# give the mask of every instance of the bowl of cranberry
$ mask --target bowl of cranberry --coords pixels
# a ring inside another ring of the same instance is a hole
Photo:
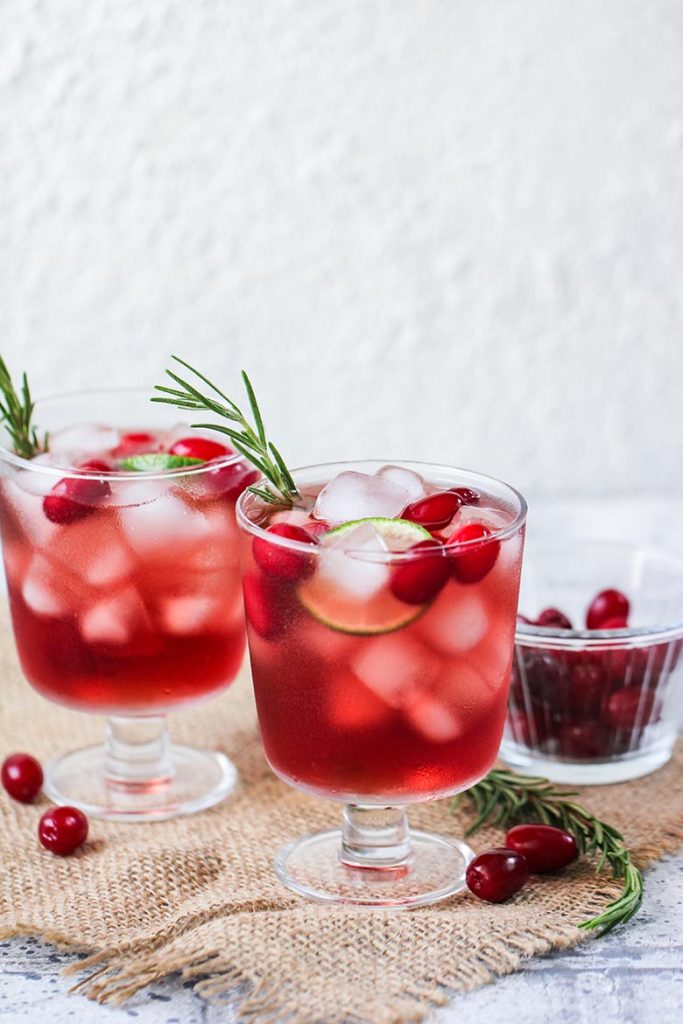
[[[683,559],[673,554],[636,545],[590,540],[568,540],[528,546],[525,556],[507,722],[500,756],[512,767],[562,783],[591,784],[622,782],[651,773],[669,761],[683,718]]]

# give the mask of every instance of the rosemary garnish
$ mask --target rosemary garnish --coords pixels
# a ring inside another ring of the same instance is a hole
[[[584,807],[567,799],[576,793],[558,789],[546,779],[515,774],[505,770],[493,769],[483,780],[455,799],[451,807],[454,811],[460,798],[466,796],[474,802],[478,818],[465,834],[470,835],[486,824],[504,829],[525,822],[539,822],[563,828],[575,836],[580,853],[590,857],[597,857],[596,873],[609,864],[614,879],[623,879],[623,889],[620,897],[608,904],[604,912],[581,923],[579,927],[587,930],[600,929],[600,934],[605,934],[618,924],[627,922],[638,910],[642,902],[644,885],[642,873],[635,865],[619,831],[594,816]]]
[[[12,381],[11,376],[4,360],[0,356],[0,391],[4,400],[0,400],[0,418],[5,424],[12,441],[14,451],[17,455],[29,459],[48,449],[48,437],[47,432],[40,442],[36,428],[32,423],[34,404],[31,396],[26,373],[22,374],[20,394],[18,393]]]
[[[194,423],[193,427],[217,430],[230,438],[236,450],[251,462],[274,487],[275,493],[270,488],[250,486],[246,488],[270,504],[291,507],[299,497],[295,483],[278,449],[267,438],[263,421],[252,385],[246,372],[242,370],[242,377],[254,422],[253,427],[237,405],[205,376],[178,356],[172,356],[174,360],[193,374],[218,396],[219,401],[211,395],[206,394],[168,368],[165,373],[178,387],[172,388],[160,384],[154,388],[164,396],[154,396],[151,401],[172,405],[180,409],[213,413],[236,424],[238,428],[212,423]]]

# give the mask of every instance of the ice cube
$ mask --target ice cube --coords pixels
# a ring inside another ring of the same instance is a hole
[[[450,524],[442,533],[447,536],[455,532],[468,523],[473,522],[480,523],[493,531],[497,531],[503,529],[511,523],[511,516],[500,509],[471,505],[467,505],[460,508]]]
[[[143,557],[155,557],[165,552],[170,556],[173,551],[181,558],[189,549],[203,543],[211,534],[211,526],[206,516],[198,508],[193,508],[179,496],[168,491],[160,497],[148,503],[122,508],[119,513],[120,520],[126,539],[134,551]]]
[[[352,471],[344,471],[332,479],[319,493],[313,511],[313,517],[335,526],[353,520],[376,517],[396,518],[410,501],[410,490],[392,480],[378,476]]]
[[[332,534],[321,540],[321,546],[324,550],[319,559],[319,573],[322,580],[339,590],[358,600],[369,600],[387,584],[389,576],[389,566],[383,558],[389,549],[380,535],[371,523],[361,523],[338,534]]]
[[[85,559],[81,573],[87,582],[93,586],[108,586],[119,583],[127,576],[132,573],[135,563],[132,555],[127,547],[121,543],[114,541],[97,548],[91,557]]]
[[[406,634],[396,633],[383,635],[366,641],[359,649],[352,662],[352,668],[357,677],[371,690],[393,708],[400,708],[428,689],[440,670],[440,660],[435,654],[413,637]]]
[[[164,601],[161,613],[162,626],[167,633],[182,635],[186,635],[200,632],[209,624],[212,617],[216,616],[220,609],[220,603],[213,597],[202,594],[187,594],[168,598]]]
[[[10,481],[6,481],[5,492],[8,504],[15,513],[27,539],[33,547],[42,548],[50,546],[60,527],[50,521],[43,512],[43,496],[24,490]]]
[[[147,628],[149,623],[145,605],[137,590],[132,586],[127,586],[112,595],[90,606],[81,617],[80,626],[83,638],[89,643],[104,643],[114,645],[123,645],[133,638],[135,633]]]
[[[419,474],[412,470],[403,467],[392,465],[387,465],[378,470],[376,475],[385,480],[388,480],[404,488],[409,495],[408,500],[411,503],[425,496],[427,492],[424,479]]]
[[[10,473],[12,481],[23,491],[30,494],[46,496],[58,482],[61,477],[53,472],[46,472],[44,468],[63,468],[63,459],[60,464],[59,458],[49,453],[41,453],[31,460],[31,465],[35,466],[35,469],[24,469],[20,470],[12,469]]]
[[[80,455],[93,455],[102,454],[114,448],[119,443],[120,431],[114,428],[97,424],[78,424],[50,433],[50,453],[72,453]]]
[[[438,743],[451,741],[463,733],[466,727],[452,712],[445,704],[436,697],[428,694],[419,697],[407,707],[405,713],[414,728],[430,741]]]
[[[21,591],[23,599],[29,608],[38,615],[50,617],[58,617],[68,615],[71,609],[68,594],[65,590],[63,581],[58,578],[58,570],[46,559],[41,556],[37,556],[32,559],[25,576]]]
[[[336,676],[335,685],[329,689],[327,712],[330,720],[337,729],[366,729],[375,727],[385,722],[388,716],[392,713],[386,702],[375,694],[349,671],[344,671]]]
[[[429,644],[442,654],[448,655],[464,653],[473,648],[483,639],[490,625],[486,603],[478,594],[470,589],[449,586],[421,618],[415,627]]]
[[[30,556],[25,545],[20,543],[12,543],[6,540],[3,543],[2,547],[5,571],[8,581],[17,585],[23,575]]]
[[[115,475],[107,478],[110,484],[111,492],[103,503],[115,507],[138,506],[154,501],[168,491],[168,483],[160,480],[151,480],[146,478],[142,472],[139,479],[117,479]]]

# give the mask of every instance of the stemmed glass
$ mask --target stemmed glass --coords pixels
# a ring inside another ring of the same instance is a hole
[[[64,754],[46,768],[45,790],[54,801],[76,805],[91,815],[120,820],[161,819],[198,811],[224,799],[236,782],[235,766],[221,753],[170,744],[165,716],[217,695],[233,680],[242,659],[245,643],[235,518],[235,499],[255,474],[239,455],[161,472],[109,472],[97,460],[98,453],[115,445],[121,430],[170,430],[180,415],[174,410],[151,403],[145,390],[68,395],[37,404],[36,421],[59,444],[91,454],[77,469],[60,465],[59,450],[27,460],[0,446],[0,529],[16,645],[26,678],[44,697],[74,710],[107,716],[105,744]],[[184,425],[177,436],[192,432]]]
[[[277,856],[275,870],[285,886],[321,902],[387,906],[430,904],[462,889],[472,851],[462,841],[408,828],[407,806],[454,795],[479,781],[495,762],[504,726],[513,645],[526,509],[524,498],[506,484],[471,472],[440,466],[400,463],[394,465],[418,473],[435,489],[468,488],[480,493],[479,505],[468,509],[468,521],[488,523],[486,537],[445,548],[429,542],[418,551],[380,551],[358,544],[359,531],[338,531],[312,544],[264,528],[278,520],[316,527],[299,508],[272,518],[254,493],[243,493],[237,507],[249,649],[261,735],[269,765],[282,780],[301,791],[344,804],[341,829],[311,835],[286,845]],[[404,602],[388,586],[393,572],[417,569],[415,579],[443,572],[445,558],[462,570],[448,577],[433,600]],[[307,467],[293,473],[304,502],[343,470],[375,474],[381,461]]]

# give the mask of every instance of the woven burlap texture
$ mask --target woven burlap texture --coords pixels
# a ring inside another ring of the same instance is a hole
[[[41,849],[35,836],[38,819],[48,802],[25,807],[1,795],[3,826],[0,832],[0,937],[30,934],[91,953],[76,989],[104,1002],[120,1003],[150,983],[178,970],[207,996],[238,987],[241,1018],[259,1024],[284,1019],[291,1022],[350,1021],[378,1024],[421,1020],[456,991],[470,989],[519,968],[526,957],[587,939],[575,924],[600,909],[620,888],[607,878],[596,878],[589,864],[579,864],[561,876],[534,880],[513,901],[495,907],[461,895],[434,907],[406,912],[328,908],[305,902],[282,887],[272,871],[274,853],[285,840],[338,824],[340,807],[299,794],[272,776],[259,747],[247,669],[222,698],[174,718],[171,731],[179,740],[225,751],[237,763],[241,784],[222,806],[190,818],[152,824],[124,825],[92,821],[89,842],[73,857],[59,858]],[[3,693],[0,732],[0,755],[22,748],[43,759],[102,737],[102,720],[62,709],[36,696],[21,676],[5,614],[0,621],[0,659]],[[581,799],[596,812],[623,828],[643,864],[683,844],[683,755],[657,774],[631,784],[583,791]],[[448,835],[461,836],[469,819],[467,810],[450,816],[447,801],[413,810],[413,823]],[[477,850],[500,843],[501,833],[487,829],[473,839]]]

